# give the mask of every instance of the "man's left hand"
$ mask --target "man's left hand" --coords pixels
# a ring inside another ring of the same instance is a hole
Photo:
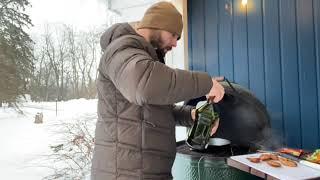
[[[219,119],[217,119],[214,123],[214,125],[212,129],[210,134],[211,136],[215,134],[219,126]]]

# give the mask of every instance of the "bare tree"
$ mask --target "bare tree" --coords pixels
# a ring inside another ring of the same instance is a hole
[[[60,73],[60,89],[58,85],[57,88],[59,88],[58,100],[62,100],[66,99],[64,97],[64,71],[65,63],[67,56],[67,46],[66,42],[67,32],[64,30],[60,30],[61,34],[62,33],[59,37],[58,35],[58,39],[59,57]],[[57,34],[59,34],[58,32]]]
[[[51,77],[52,67],[50,64],[51,63],[46,62],[43,69],[44,74],[43,78],[45,79],[43,79],[44,83],[44,87],[43,96],[41,97],[45,98],[42,100],[49,101],[49,81]]]
[[[77,62],[78,62],[78,67],[80,71],[81,75],[81,96],[85,96],[84,95],[89,93],[87,93],[86,80],[86,74],[88,63],[88,51],[87,44],[85,43],[79,43],[79,49],[80,57]],[[81,41],[83,41],[82,39]]]
[[[96,31],[92,30],[79,32],[69,25],[51,26],[47,25],[44,32],[41,37],[36,41],[37,47],[34,55],[37,62],[36,69],[34,72],[34,78],[32,81],[32,97],[38,97],[36,99],[44,100],[48,101],[57,99],[60,100],[65,100],[84,97],[85,98],[92,98],[96,97],[96,91],[95,82],[97,75],[97,61],[98,63],[97,55],[100,51],[98,40],[100,36]],[[57,30],[53,31],[52,27],[53,27]]]
[[[86,42],[88,45],[88,46],[90,53],[91,56],[89,62],[89,66],[87,69],[88,84],[89,98],[94,98],[95,94],[96,94],[95,81],[97,78],[97,64],[98,60],[97,57],[97,53],[99,46],[99,42],[97,37],[100,35],[92,30],[87,34]]]
[[[33,39],[35,43],[33,54],[35,64],[34,68],[36,69],[33,72],[31,81],[30,86],[30,93],[32,100],[39,101],[45,101],[49,100],[49,82],[52,78],[51,79],[52,70],[49,58],[48,59],[47,52],[45,42],[45,34],[40,34],[42,35],[33,35]]]
[[[51,32],[49,32],[50,30],[51,29],[47,28],[44,36],[45,38],[45,49],[46,55],[49,59],[50,65],[52,67],[55,77],[56,88],[57,95],[56,97],[58,100],[59,96],[59,89],[60,83],[59,85],[60,73],[60,66],[57,55],[56,48],[54,44],[54,43]]]
[[[72,70],[71,77],[73,81],[72,80],[73,93],[77,99],[78,97],[79,99],[79,77],[77,64],[79,57],[79,56],[77,53],[77,47],[76,42],[74,29],[71,27],[66,27],[67,33],[68,47]]]

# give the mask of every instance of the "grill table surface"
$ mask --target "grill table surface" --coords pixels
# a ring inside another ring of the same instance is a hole
[[[313,169],[300,163],[299,162],[297,167],[290,167],[284,166],[277,168],[269,166],[266,162],[261,161],[260,163],[253,163],[246,159],[248,157],[259,157],[259,156],[264,153],[254,153],[256,154],[251,154],[235,156],[231,156],[227,161],[228,165],[257,176],[262,178],[269,179],[293,180],[302,179],[320,179],[320,171],[315,169]]]

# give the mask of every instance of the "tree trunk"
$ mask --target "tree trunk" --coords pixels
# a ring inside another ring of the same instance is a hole
[[[81,74],[82,74],[81,90],[81,97],[87,97],[87,91],[85,82],[86,82],[84,69]]]
[[[79,85],[78,81],[79,83],[79,78],[77,74],[78,73],[75,60],[73,62],[73,75],[72,79],[73,77],[74,87],[74,94],[76,98],[79,98],[79,87],[78,83]]]
[[[44,100],[44,101],[48,101],[49,92],[48,91],[48,82],[49,84],[48,79],[46,79],[45,84],[44,98],[43,96]]]
[[[64,100],[65,99],[64,96],[65,98],[64,93],[64,63],[62,60],[62,62],[61,69],[62,67],[61,74],[61,81],[60,90],[60,94],[61,100]]]
[[[50,76],[51,74],[50,75],[51,71],[51,67],[49,64],[49,67],[45,69],[45,83],[44,81],[45,86],[44,90],[43,99],[44,101],[48,101],[49,96],[48,98],[49,91],[48,93],[49,89],[48,90]]]
[[[59,79],[59,75],[56,75],[56,82],[57,88],[56,86],[57,92],[57,97],[56,97],[59,102],[60,100],[60,90]]]

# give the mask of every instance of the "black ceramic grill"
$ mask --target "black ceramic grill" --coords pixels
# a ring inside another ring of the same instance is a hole
[[[256,152],[258,148],[254,147],[246,147],[242,146],[234,145],[214,146],[208,146],[208,148],[204,150],[195,150],[190,148],[184,141],[179,141],[181,142],[177,142],[177,153],[179,153],[192,156],[195,157],[199,157],[203,156],[210,157],[220,157],[224,158],[236,155],[241,155]]]
[[[174,179],[180,180],[213,180],[211,179],[220,180],[230,180],[234,179],[239,180],[251,180],[260,179],[257,177],[252,175],[234,168],[227,165],[227,158],[234,155],[242,155],[257,151],[255,148],[239,146],[235,145],[228,145],[213,147],[210,146],[206,149],[201,151],[197,150],[191,150],[189,146],[183,141],[177,142],[177,152],[175,162],[172,170]]]
[[[223,179],[227,180],[232,179],[243,180],[258,179],[260,178],[228,166],[226,162],[227,158],[231,156],[247,154],[256,151],[259,144],[264,144],[260,142],[267,142],[269,138],[270,122],[270,118],[264,105],[248,90],[234,83],[225,82],[221,84],[225,87],[225,97],[216,105],[220,120],[219,123],[219,128],[214,136],[218,138],[226,139],[232,142],[228,145],[218,146],[210,146],[206,149],[201,151],[197,150],[192,150],[182,141],[177,143],[177,153],[175,163],[172,170],[174,179],[180,180],[200,180]],[[185,104],[195,106],[200,101],[206,100],[205,96],[199,98],[190,100]]]

